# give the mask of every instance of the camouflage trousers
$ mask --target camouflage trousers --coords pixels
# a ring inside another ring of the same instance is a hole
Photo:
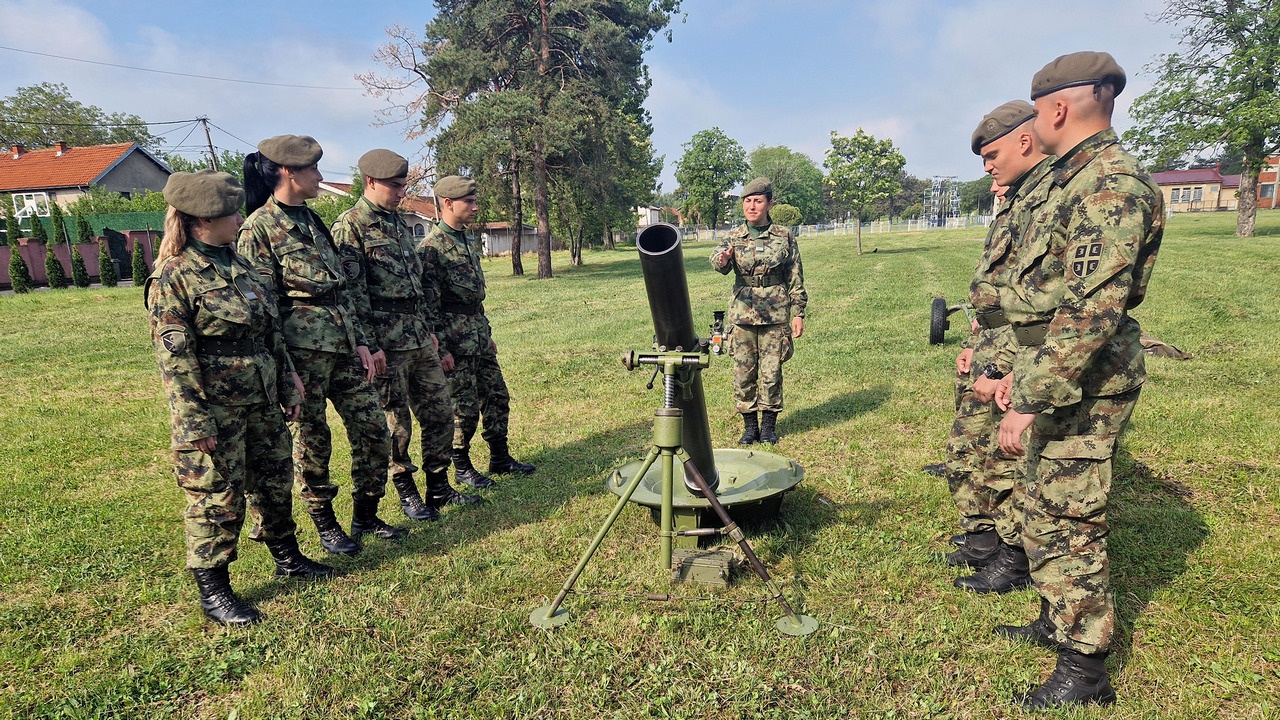
[[[957,377],[955,382],[956,414],[947,442],[946,477],[950,494],[960,516],[960,527],[966,532],[998,531],[1002,541],[1017,548],[1022,546],[1022,525],[1025,490],[1022,459],[1008,456],[1000,450],[998,442],[998,425],[1005,414],[993,403],[983,403],[974,393],[972,374]]]
[[[404,351],[387,351],[387,371],[374,381],[386,420],[391,440],[389,479],[406,476],[410,479],[418,469],[412,461],[409,452],[414,416],[419,422],[422,463],[428,472],[444,471],[450,465],[453,428],[453,410],[447,382],[436,351],[430,346]]]
[[[729,331],[730,353],[734,362],[734,392],[736,413],[751,413],[761,410],[777,412],[783,408],[783,388],[782,365],[793,355],[793,342],[790,324],[756,325],[731,324]]]
[[[510,398],[496,355],[454,355],[455,367],[448,375],[449,393],[452,399],[454,420],[453,449],[468,450],[478,424],[483,417],[482,438],[491,445],[495,440],[507,441]]]
[[[184,513],[186,542],[186,568],[205,569],[223,566],[236,559],[239,533],[244,522],[246,507],[252,520],[249,538],[264,541],[292,536],[296,530],[292,515],[290,437],[280,408],[272,404],[263,403],[245,406],[207,406],[218,427],[217,442],[212,454],[205,454],[187,443],[174,450],[177,484],[186,493],[188,505]]]
[[[1024,541],[1036,590],[1048,603],[1057,641],[1087,655],[1107,650],[1115,628],[1115,606],[1110,590],[1107,539],[1109,532],[1106,513],[1112,478],[1112,462],[1115,446],[1136,404],[1140,388],[1115,397],[1085,397],[1079,404],[1036,417],[1027,449],[1028,459]]]
[[[346,429],[352,456],[352,497],[380,498],[384,495],[391,444],[385,417],[379,403],[379,399],[356,355],[290,347],[289,351],[305,389],[305,398],[298,421],[292,424],[294,469],[296,484],[309,512],[327,507],[337,495],[338,488],[330,479],[329,464],[332,450],[331,433],[326,414],[326,399],[331,400]]]

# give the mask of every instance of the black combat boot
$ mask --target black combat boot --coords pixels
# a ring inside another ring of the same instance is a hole
[[[945,555],[946,564],[953,567],[969,567],[975,569],[980,569],[985,567],[995,559],[1001,544],[998,533],[994,530],[974,533],[967,533],[964,543],[958,546],[956,550]]]
[[[437,509],[449,504],[460,505],[470,505],[483,503],[484,499],[477,495],[462,494],[452,487],[448,481],[447,470],[426,473],[426,502]]]
[[[927,464],[922,467],[923,472],[940,477],[944,477],[946,473],[946,463],[937,463],[935,464]]]
[[[507,439],[501,439],[490,442],[491,457],[488,469],[489,474],[513,474],[517,473],[527,475],[536,471],[535,465],[519,462],[510,455]]]
[[[1042,598],[1040,615],[1037,619],[1024,626],[998,625],[992,630],[996,635],[1013,639],[1021,639],[1051,650],[1058,651],[1064,648],[1054,639],[1055,633],[1055,627],[1049,616],[1049,602]]]
[[[275,577],[280,578],[286,577],[319,578],[327,577],[335,573],[335,569],[331,566],[311,560],[304,555],[299,548],[296,536],[291,536],[265,541],[266,545],[276,563]]]
[[[1014,697],[1014,702],[1025,709],[1059,708],[1077,704],[1088,704],[1109,705],[1116,702],[1116,694],[1111,686],[1105,664],[1107,653],[1088,655],[1069,649],[1061,649],[1053,672],[1043,684]]]
[[[382,539],[391,540],[397,540],[408,534],[407,530],[391,526],[377,516],[377,509],[380,498],[362,496],[353,498],[353,513],[350,536],[357,540],[365,534],[371,533]]]
[[[215,622],[226,626],[241,627],[250,625],[260,621],[262,617],[258,611],[238,597],[230,587],[228,566],[221,567],[192,569],[192,573],[199,589],[201,606],[206,617]]]
[[[759,432],[759,438],[760,442],[771,444],[775,444],[779,441],[776,429],[777,411],[764,410],[762,413]]]
[[[1030,586],[1032,581],[1029,571],[1029,564],[1025,551],[1021,548],[1008,545],[1002,542],[999,546],[995,558],[988,564],[974,575],[956,578],[953,582],[955,587],[983,594],[1003,594]]]
[[[418,490],[411,475],[397,475],[392,481],[400,499],[402,512],[410,519],[420,521],[434,521],[439,520],[439,513],[435,508],[425,503]]]
[[[492,479],[482,474],[473,466],[469,456],[469,451],[454,449],[452,455],[457,482],[478,489],[488,488],[496,484]]]
[[[744,431],[738,442],[741,445],[749,445],[760,442],[760,431],[759,426],[758,413],[754,412],[742,413],[744,424]]]
[[[338,554],[355,555],[360,552],[361,546],[344,532],[337,520],[331,504],[326,503],[320,510],[308,510],[317,530],[323,548],[332,553]]]

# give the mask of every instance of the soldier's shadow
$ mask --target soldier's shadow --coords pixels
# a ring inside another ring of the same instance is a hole
[[[833,396],[816,405],[804,408],[792,413],[784,413],[779,416],[779,434],[792,435],[842,422],[877,409],[890,397],[891,387],[882,385]]]
[[[1188,569],[1188,558],[1204,541],[1208,534],[1208,528],[1202,516],[1189,502],[1193,494],[1190,488],[1170,479],[1167,475],[1133,458],[1123,449],[1116,454],[1112,492],[1108,509],[1108,520],[1112,528],[1108,544],[1111,579],[1117,613],[1117,626],[1111,649],[1122,668],[1132,653],[1134,625],[1156,594]]]

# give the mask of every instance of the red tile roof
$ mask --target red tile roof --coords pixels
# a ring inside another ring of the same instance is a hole
[[[57,147],[23,152],[16,160],[11,149],[6,148],[0,158],[0,192],[5,192],[88,186],[100,178],[135,149],[141,149],[135,142],[85,147],[67,146],[60,155]]]
[[[1241,179],[1241,174],[1235,174],[1233,175],[1221,175],[1222,180],[1221,185],[1222,188],[1239,188]]]
[[[431,196],[421,195],[407,195],[401,202],[399,210],[416,214],[429,219],[437,218],[435,203]],[[352,183],[346,183],[325,181],[323,184],[349,195],[352,188]]]
[[[1157,172],[1151,174],[1152,179],[1159,185],[1198,183],[1219,183],[1224,179],[1216,168],[1204,168],[1200,169],[1180,170]]]

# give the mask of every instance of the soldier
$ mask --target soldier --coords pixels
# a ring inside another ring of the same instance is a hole
[[[1008,397],[1010,407],[999,427],[999,444],[1006,453],[1027,455],[1024,541],[1034,585],[1042,600],[1040,617],[1026,626],[998,626],[997,634],[1026,638],[1059,651],[1056,668],[1044,683],[1015,699],[1026,708],[1115,702],[1105,663],[1117,619],[1109,583],[1106,514],[1115,446],[1131,414],[1146,376],[1138,324],[1128,313],[1142,302],[1163,234],[1164,215],[1161,193],[1132,157],[1122,149],[1110,122],[1115,98],[1125,87],[1125,74],[1108,53],[1082,52],[1058,57],[1034,75],[1031,93],[1037,115],[1032,128],[1045,152],[1056,154],[1050,198],[1035,211],[1011,273],[1012,301],[1004,307],[1019,346]],[[1025,448],[1021,436],[1029,429]]]
[[[473,466],[469,454],[470,443],[478,424],[483,416],[482,436],[490,447],[489,474],[534,473],[535,466],[517,461],[510,455],[508,443],[509,395],[497,358],[497,347],[492,338],[490,324],[484,312],[485,282],[480,262],[481,250],[477,239],[467,237],[465,230],[477,213],[475,180],[456,176],[448,176],[438,181],[434,188],[440,220],[429,232],[419,247],[424,269],[439,291],[442,322],[441,353],[453,355],[454,369],[448,376],[454,416],[453,455],[457,481],[481,489],[494,484],[492,479],[481,473]]]
[[[386,525],[377,515],[378,502],[385,492],[390,442],[386,421],[370,381],[385,368],[385,355],[366,332],[357,310],[353,280],[359,270],[358,264],[343,264],[324,222],[304,202],[317,196],[322,176],[316,164],[323,153],[318,143],[309,136],[282,135],[265,140],[244,161],[249,216],[239,233],[239,249],[275,292],[282,319],[284,338],[306,391],[298,422],[293,424],[295,480],[326,551],[356,555],[362,547],[339,526],[331,503],[339,489],[330,479],[331,434],[326,417],[326,398],[332,401],[346,427],[352,451],[353,511],[351,534],[357,538],[368,532],[387,539],[400,538],[406,531]]]
[[[747,183],[743,190],[742,203],[746,223],[731,231],[711,255],[711,266],[722,274],[735,273],[735,282],[726,320],[730,325],[728,335],[734,366],[734,387],[737,412],[743,416],[744,429],[738,444],[747,445],[757,442],[777,443],[776,418],[783,405],[782,364],[792,357],[794,339],[802,336],[807,295],[804,285],[802,263],[797,243],[787,228],[772,223],[769,212],[773,204],[771,181],[762,177]]]
[[[1010,373],[1017,346],[1000,303],[1009,290],[1004,270],[1016,262],[1027,214],[1044,202],[1049,190],[1051,159],[1041,153],[1030,129],[1035,112],[1027,101],[1016,100],[1001,105],[983,118],[972,135],[971,147],[1005,198],[992,224],[971,286],[970,301],[976,312],[976,330],[957,359],[957,413],[948,442],[947,481],[965,533],[958,549],[946,557],[949,564],[980,569],[974,576],[955,578],[955,586],[980,593],[1005,593],[1031,584],[1021,539],[1023,479],[1020,458],[1004,454],[998,446],[997,428],[1003,413],[993,402],[995,385]]]
[[[448,503],[468,504],[482,502],[478,496],[460,494],[450,486],[447,475],[453,432],[452,408],[445,372],[453,369],[453,357],[437,355],[438,342],[434,330],[439,323],[438,302],[434,286],[425,276],[410,231],[396,210],[405,194],[408,160],[389,150],[381,149],[365,153],[357,163],[365,183],[362,199],[334,222],[332,234],[355,286],[353,298],[367,330],[387,357],[387,369],[374,380],[391,435],[390,479],[399,494],[403,513],[413,520],[438,520],[438,507]],[[424,502],[412,477],[417,469],[409,454],[413,410],[421,429],[422,462],[425,469],[428,502]]]
[[[153,343],[172,418],[172,441],[178,486],[186,493],[186,564],[198,584],[204,614],[217,623],[239,627],[261,620],[260,613],[237,596],[230,587],[228,565],[236,559],[238,539],[247,508],[253,519],[249,537],[266,544],[276,562],[276,577],[319,577],[331,574],[334,568],[309,560],[299,551],[292,517],[290,448],[285,419],[296,419],[303,398],[283,339],[272,292],[233,248],[242,219],[239,209],[245,195],[231,175],[206,170],[194,173],[177,172],[169,177],[163,192],[169,207],[155,272],[146,281],[145,303],[149,312]]]

